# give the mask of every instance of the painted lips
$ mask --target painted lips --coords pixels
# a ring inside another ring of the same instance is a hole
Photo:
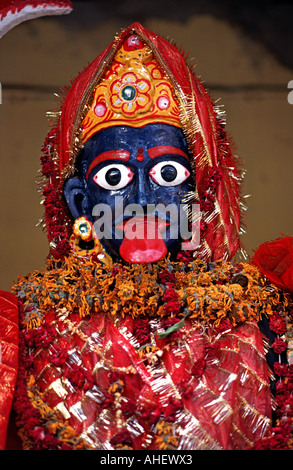
[[[123,222],[123,224],[117,226],[119,229],[124,231],[124,237],[120,249],[120,256],[126,261],[132,263],[147,263],[156,262],[162,258],[167,254],[167,248],[163,239],[161,233],[169,223],[159,218],[154,216],[137,216]]]

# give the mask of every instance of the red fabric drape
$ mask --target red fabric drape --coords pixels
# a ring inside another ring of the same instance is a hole
[[[293,237],[283,237],[270,242],[265,243],[258,248],[255,253],[252,261],[271,282],[281,288],[287,291],[293,292]]]
[[[13,399],[18,367],[18,309],[16,297],[8,292],[0,291],[0,352],[1,356],[0,365],[0,446],[1,451],[5,448],[6,436],[9,418]]]

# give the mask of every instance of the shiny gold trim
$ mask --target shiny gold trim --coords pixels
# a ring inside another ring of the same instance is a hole
[[[255,442],[253,442],[247,438],[247,436],[238,428],[234,422],[233,421],[232,426],[233,430],[237,433],[246,444],[247,446],[252,447],[254,443]],[[233,436],[231,432],[230,435],[232,438],[233,440]]]
[[[224,222],[221,209],[218,201],[217,196],[215,196],[215,203],[216,209],[218,213],[220,219],[221,227],[223,228],[224,232],[224,244],[225,244],[228,251],[229,258],[231,256],[231,252],[228,238],[227,233],[226,227]]]
[[[202,425],[194,415],[184,406],[184,412],[185,416],[184,419],[188,419],[189,424],[191,421],[196,422],[196,428],[206,437],[200,437],[195,434],[194,435],[190,434],[188,437],[192,437],[201,442],[205,449],[213,449],[215,448],[220,449],[222,448],[218,442],[213,439]],[[157,367],[149,366],[147,367],[153,378],[153,373],[157,375],[156,379],[152,378],[154,379],[151,383],[152,390],[154,380],[164,380],[165,384],[160,385],[166,394],[168,398],[169,394],[167,390],[172,388],[178,398],[180,397],[180,394],[170,375],[166,370],[166,367],[162,357],[160,358],[161,366],[161,371],[163,368],[164,375],[162,376]],[[159,332],[160,328],[159,322],[158,318],[150,321],[151,331],[151,336],[152,344],[155,344],[155,334]],[[181,440],[185,437],[185,431],[186,423],[182,428],[179,418],[176,424],[181,428],[177,430],[180,438],[179,445],[179,449],[186,449],[180,445]],[[209,440],[210,444],[206,444],[205,440]],[[155,388],[155,392],[162,393],[156,389]],[[183,421],[182,425],[185,423]]]
[[[55,392],[58,397],[62,398],[66,397],[69,392],[68,391],[65,386],[66,385],[70,385],[69,389],[70,388],[72,388],[70,383],[66,378],[65,381],[61,378],[60,377],[54,381],[47,387],[43,393],[46,394],[52,390]]]
[[[61,413],[65,420],[70,419],[71,416],[63,401],[63,402],[58,403],[53,409],[54,412],[58,412]]]
[[[254,350],[258,354],[261,359],[265,360],[265,358],[264,354],[260,351],[259,350],[256,345],[252,344],[248,341],[243,338],[238,337],[235,333],[229,333],[230,336],[237,338],[237,339],[239,342],[244,344],[248,346]],[[246,324],[252,323],[251,322],[247,322]]]
[[[265,424],[266,422],[268,427],[269,426],[272,424],[272,420],[258,411],[254,406],[248,403],[246,399],[239,394],[239,392],[237,392],[237,395],[240,401],[246,410],[248,409],[248,410],[256,416],[258,416]]]
[[[264,380],[260,377],[259,377],[257,373],[247,365],[241,362],[240,361],[239,365],[249,372],[252,375],[264,386],[269,388],[269,383]],[[240,374],[241,376],[241,373]]]

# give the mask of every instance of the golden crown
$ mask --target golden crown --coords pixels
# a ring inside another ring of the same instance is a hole
[[[83,144],[98,131],[104,128],[121,125],[126,125],[134,127],[142,127],[149,123],[167,123],[181,128],[178,105],[174,97],[173,90],[170,82],[165,77],[163,72],[154,58],[151,49],[140,40],[137,36],[133,34],[127,38],[116,54],[112,63],[105,76],[95,89],[93,101],[82,124],[82,138]]]

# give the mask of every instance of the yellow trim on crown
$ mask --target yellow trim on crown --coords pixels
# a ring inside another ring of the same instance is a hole
[[[97,132],[105,128],[121,125],[126,125],[134,127],[142,127],[150,123],[164,123],[173,125],[181,128],[178,105],[174,97],[172,86],[166,78],[153,57],[152,51],[145,44],[135,50],[128,50],[124,44],[117,53],[106,75],[96,88],[92,104],[82,124],[82,138],[83,144]]]

